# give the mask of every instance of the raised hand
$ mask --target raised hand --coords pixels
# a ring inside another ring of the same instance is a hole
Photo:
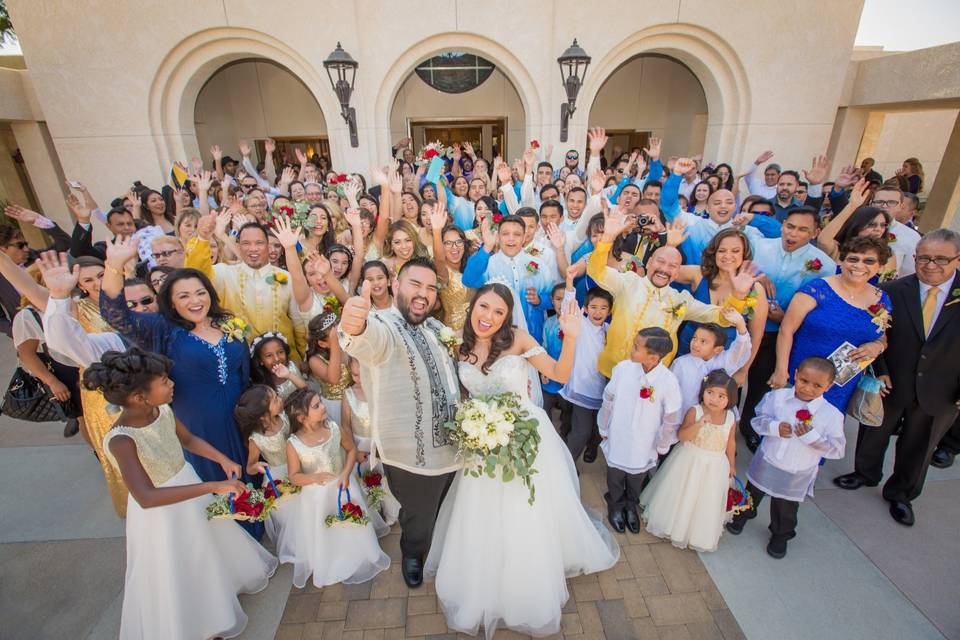
[[[502,185],[509,185],[512,181],[512,172],[510,167],[506,163],[500,162],[496,167],[497,176],[499,181]]]
[[[232,216],[229,211],[223,210],[216,214],[216,220],[214,233],[218,237],[224,236],[232,220]]]
[[[652,162],[660,158],[662,143],[662,138],[651,136],[648,141],[649,146],[643,149]]]
[[[300,164],[301,170],[307,162],[307,158],[303,150],[299,148],[295,148],[295,154],[299,164]]]
[[[344,303],[341,314],[340,329],[345,334],[354,336],[358,335],[364,331],[370,311],[372,307],[371,296],[371,286],[370,282],[365,280],[361,286],[360,295],[351,297]]]
[[[853,187],[849,195],[849,204],[856,208],[861,206],[866,202],[870,195],[869,188],[869,184],[866,178],[860,178]]]
[[[826,177],[828,171],[831,164],[828,158],[824,154],[813,158],[810,170],[803,170],[803,174],[807,182],[811,185],[822,183]]]
[[[759,272],[749,260],[744,260],[739,269],[737,274],[731,278],[731,282],[734,294],[738,298],[742,299],[747,297],[751,291],[754,283],[759,279]]]
[[[296,176],[295,170],[291,167],[286,167],[282,169],[279,184],[284,186],[286,189],[295,180]]]
[[[567,284],[571,285],[575,279],[579,277],[586,271],[586,261],[582,259],[568,266],[565,273]]]
[[[565,235],[555,223],[549,223],[545,230],[550,244],[558,251],[563,250],[565,242]]]
[[[273,223],[272,233],[282,245],[285,250],[290,249],[294,249],[300,241],[302,237],[300,229],[293,229],[289,220],[284,216],[279,216],[274,218]]]
[[[266,155],[271,155],[275,152],[276,148],[276,143],[274,139],[270,138],[266,138],[264,141],[264,147]]]
[[[590,154],[594,156],[598,156],[607,143],[608,139],[604,128],[601,128],[596,128],[588,129],[588,135]]]
[[[471,142],[463,142],[463,150],[468,156],[472,157],[476,156],[474,148]]]
[[[211,154],[215,160],[221,160],[223,155],[222,150],[220,146],[216,144],[212,145],[210,150]]]
[[[529,148],[525,149],[522,155],[525,167],[525,171],[524,175],[531,172],[534,166],[535,160],[535,153],[533,149],[528,147]]]
[[[432,229],[436,232],[441,232],[447,223],[447,213],[446,208],[443,202],[437,202],[432,212],[429,217]]]
[[[753,219],[755,214],[747,212],[743,212],[736,215],[732,220],[732,225],[736,227],[741,228],[747,226]]]
[[[5,206],[4,213],[9,217],[17,220],[26,224],[32,224],[40,217],[39,213],[15,204]],[[71,195],[76,201],[76,196]]]
[[[745,321],[743,315],[731,307],[726,307],[721,310],[722,317],[728,321],[733,326],[737,328],[738,332],[743,332],[745,329]]]
[[[592,194],[595,195],[599,194],[602,190],[606,181],[606,177],[602,169],[597,168],[590,177],[590,186]]]
[[[132,236],[128,237],[117,236],[111,241],[107,241],[106,246],[106,264],[116,269],[122,269],[129,262],[137,258],[140,241],[140,238]]]
[[[855,183],[860,176],[861,173],[859,167],[849,165],[842,168],[835,180],[835,187],[841,190],[845,189]]]
[[[275,363],[271,369],[272,374],[277,378],[282,380],[286,380],[290,378],[291,374],[289,368],[285,365],[281,363]]]
[[[41,272],[45,284],[51,296],[56,299],[66,299],[70,297],[77,285],[79,274],[79,265],[75,265],[71,271],[66,253],[58,253],[54,251],[48,251],[41,253],[36,263]]]
[[[689,158],[681,157],[676,159],[673,165],[673,173],[677,175],[683,175],[692,170],[696,169],[696,162]]]
[[[566,338],[575,338],[580,334],[582,315],[581,310],[577,304],[576,300],[570,300],[562,307],[559,322],[561,330]]]
[[[390,165],[388,176],[389,190],[394,194],[400,194],[402,190],[402,180],[399,174],[399,163],[395,160],[393,160]]]
[[[773,151],[769,150],[763,152],[755,159],[754,164],[758,166],[770,160],[774,155]]]
[[[330,272],[332,268],[328,259],[322,254],[316,251],[312,251],[307,257],[307,264],[310,265],[321,278],[325,278]]]
[[[201,159],[197,156],[193,156],[191,159],[191,173],[200,173],[203,169],[203,164]]]
[[[217,222],[217,214],[212,211],[209,215],[201,216],[197,225],[197,234],[199,238],[209,241],[215,231]],[[236,229],[240,227],[235,225]]]
[[[489,253],[492,253],[496,247],[497,243],[497,233],[492,227],[492,221],[489,216],[485,216],[481,221],[481,236],[485,250]]]
[[[349,207],[344,213],[344,218],[352,230],[353,229],[358,229],[362,227],[362,219],[360,215],[360,209],[356,207]]]
[[[626,228],[628,221],[626,214],[620,207],[616,207],[612,212],[608,210],[604,212],[604,230],[602,236],[603,241],[607,242],[611,242]]]
[[[377,185],[381,186],[381,188],[388,188],[389,182],[387,175],[389,169],[386,167],[379,167],[373,166],[369,169],[372,182]]]
[[[678,247],[685,241],[688,236],[686,229],[686,224],[679,218],[666,225],[667,241],[668,246]]]
[[[356,197],[360,194],[361,188],[360,183],[355,180],[350,180],[344,185],[343,192],[351,206],[356,206]]]

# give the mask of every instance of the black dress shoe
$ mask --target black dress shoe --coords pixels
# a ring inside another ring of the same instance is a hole
[[[626,522],[627,526],[631,533],[635,534],[639,534],[640,530],[640,522],[638,514],[635,508],[629,508],[625,510]]]
[[[776,559],[781,559],[786,556],[787,548],[787,539],[780,537],[771,537],[766,549],[768,555]]]
[[[903,525],[908,526],[913,526],[915,522],[915,516],[911,504],[906,502],[890,501],[890,506],[889,511],[894,520]]]
[[[877,486],[877,483],[870,483],[862,476],[856,472],[852,472],[837,477],[833,479],[833,483],[840,488],[847,490],[856,490],[863,486],[873,487]]]
[[[761,441],[760,437],[756,435],[745,436],[745,443],[748,449],[753,453],[755,453],[759,446]]]
[[[950,467],[953,465],[955,458],[955,454],[948,451],[946,449],[938,448],[934,453],[931,460],[931,465],[937,468],[945,469]]]
[[[592,463],[596,460],[598,453],[597,448],[593,447],[588,447],[584,452],[582,458],[584,463]]]
[[[65,438],[69,438],[75,435],[79,432],[79,424],[77,418],[69,418],[66,423],[63,431],[63,435]]]
[[[608,512],[608,521],[615,532],[624,533],[625,529],[625,523],[623,511],[614,511],[612,510]]]
[[[422,562],[419,558],[407,557],[402,559],[402,574],[404,581],[409,588],[417,588],[422,585],[423,575],[423,569]]]
[[[745,525],[747,519],[736,515],[733,519],[725,524],[725,529],[733,535],[738,535],[742,532]]]

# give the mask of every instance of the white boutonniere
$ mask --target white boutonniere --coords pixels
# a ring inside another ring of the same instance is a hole
[[[946,302],[944,306],[949,306],[956,303],[960,302],[960,288],[955,288],[951,291],[950,296],[951,296],[950,300]]]
[[[443,325],[436,334],[438,341],[446,347],[452,357],[456,360],[459,347],[462,343],[462,339],[458,337],[455,331],[446,325]]]

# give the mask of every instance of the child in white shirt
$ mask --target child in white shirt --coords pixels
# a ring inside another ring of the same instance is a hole
[[[614,531],[623,532],[626,525],[632,533],[640,533],[640,523],[637,507],[645,476],[658,463],[658,447],[664,432],[674,433],[682,418],[680,389],[675,377],[660,360],[673,350],[673,339],[667,331],[659,327],[640,329],[635,339],[630,359],[622,361],[614,367],[610,381],[603,393],[603,403],[598,419],[603,451],[607,465],[607,486],[608,520]]]
[[[565,429],[565,440],[575,463],[582,453],[584,462],[590,463],[595,460],[600,437],[597,427],[597,414],[602,404],[606,379],[597,369],[598,357],[605,347],[608,326],[606,321],[613,303],[612,295],[604,289],[595,286],[587,292],[580,334],[577,340],[573,368],[567,382],[559,392],[560,396],[569,403],[569,430]],[[567,270],[563,305],[575,300],[574,278],[578,273],[578,265],[571,265]]]
[[[751,351],[751,342],[744,317],[734,309],[728,308],[722,311],[724,318],[737,328],[737,336],[728,349],[724,349],[726,338],[725,331],[718,325],[710,323],[698,326],[690,343],[690,352],[676,359],[670,368],[678,379],[683,397],[681,415],[686,415],[687,411],[698,403],[700,390],[704,376],[710,371],[721,369],[731,376],[749,362]],[[677,435],[673,432],[667,446],[677,443]]]
[[[747,470],[748,486],[754,508],[736,516],[725,528],[734,535],[741,532],[747,520],[756,517],[757,509],[764,495],[771,495],[771,536],[767,549],[767,553],[778,560],[786,555],[787,541],[795,537],[799,504],[807,496],[813,496],[813,488],[821,458],[838,459],[844,457],[845,441],[842,413],[822,397],[833,382],[836,374],[833,363],[823,357],[810,357],[800,363],[795,373],[795,387],[769,391],[757,406],[757,414],[752,421],[753,428],[763,439]]]

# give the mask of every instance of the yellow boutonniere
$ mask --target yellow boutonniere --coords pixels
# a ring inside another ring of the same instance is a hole
[[[251,332],[251,328],[247,322],[236,316],[232,316],[218,325],[220,329],[225,335],[228,342],[235,340],[247,340]]]
[[[273,285],[281,285],[286,284],[289,280],[289,276],[286,272],[278,270],[266,278],[267,283]]]
[[[686,314],[686,302],[681,302],[677,304],[669,307],[665,310],[678,321],[682,321],[682,320]]]

